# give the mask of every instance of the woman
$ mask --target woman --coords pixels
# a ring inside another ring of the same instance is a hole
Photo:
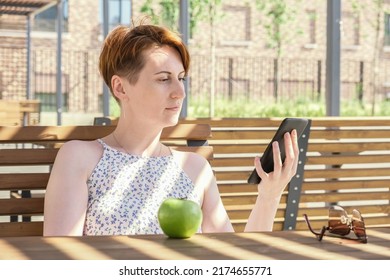
[[[162,233],[157,220],[157,210],[162,201],[168,197],[186,197],[200,204],[203,214],[200,232],[215,232],[234,231],[221,200],[212,169],[204,158],[194,153],[174,151],[158,141],[163,128],[177,124],[185,94],[183,82],[188,74],[190,61],[188,50],[176,34],[162,27],[141,24],[132,28],[121,26],[116,28],[107,36],[101,52],[99,66],[100,72],[113,95],[120,105],[121,113],[117,126],[111,134],[95,141],[71,141],[63,145],[58,154],[49,179],[45,201],[44,228],[44,235],[106,235],[157,234]],[[255,159],[256,169],[262,180],[258,186],[259,194],[246,226],[246,231],[272,231],[273,222],[282,191],[296,172],[298,157],[298,149],[296,131],[285,135],[286,159],[282,165],[280,158],[278,144],[273,144],[275,163],[273,172],[268,174],[263,171],[258,158]]]

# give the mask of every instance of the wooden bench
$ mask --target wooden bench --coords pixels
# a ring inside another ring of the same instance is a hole
[[[24,124],[29,125],[38,125],[40,121],[41,103],[39,100],[0,100],[0,126],[19,126]]]
[[[16,236],[43,235],[43,219],[44,195],[50,172],[51,167],[61,144],[67,141],[76,139],[83,140],[91,140],[103,137],[112,132],[115,126],[32,126],[20,127],[2,126],[0,130],[0,236]],[[207,141],[211,134],[209,124],[180,124],[176,126],[164,129],[161,138],[164,143],[175,149],[199,153],[209,160],[212,160],[212,146],[207,146]]]
[[[308,147],[304,146],[306,142],[300,143],[301,153],[298,174],[286,189],[281,202],[274,225],[274,230],[308,230],[303,218],[304,212],[308,215],[316,229],[327,224],[328,212],[328,207],[333,204],[338,204],[342,206],[350,213],[355,207],[361,211],[368,227],[381,226],[390,226],[390,118],[352,118],[328,117],[326,118],[312,118],[311,127],[305,134]],[[209,119],[183,119],[182,123],[209,123],[212,129],[212,137],[209,141],[214,151],[214,159],[210,162],[215,172],[223,201],[236,231],[242,231],[255,201],[257,193],[257,187],[246,183],[248,177],[253,169],[253,156],[262,154],[283,118],[271,118]]]
[[[19,126],[23,123],[22,122],[20,115],[21,115],[19,103],[17,102],[12,102],[8,101],[0,100],[0,125],[3,126]]]

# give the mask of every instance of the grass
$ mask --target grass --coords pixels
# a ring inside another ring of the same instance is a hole
[[[216,100],[215,105],[215,117],[288,117],[317,117],[326,116],[326,108],[325,101],[313,101],[308,99],[284,100],[277,103],[273,102],[249,101],[243,98],[238,98],[233,101],[225,100]],[[356,100],[352,100],[348,101],[342,101],[340,107],[340,116],[390,116],[390,101],[384,101],[377,105],[373,115],[371,104],[361,104]],[[189,100],[188,116],[193,118],[204,117],[209,117],[209,102],[206,100]]]
[[[237,98],[232,101],[221,99],[215,100],[215,117],[302,117],[319,117],[326,116],[326,110],[325,101],[314,101],[309,99],[301,98],[294,100],[282,100],[277,103],[271,102],[252,101],[242,98]],[[356,100],[346,100],[341,102],[340,115],[345,117],[356,116],[364,117],[365,116],[390,116],[390,100],[384,101],[376,105],[374,115],[372,113],[372,108],[371,104],[361,104]],[[190,99],[188,109],[188,117],[197,118],[210,116],[209,109],[209,101],[205,100]],[[111,97],[110,104],[110,115],[117,117],[119,116],[120,109],[115,100]]]

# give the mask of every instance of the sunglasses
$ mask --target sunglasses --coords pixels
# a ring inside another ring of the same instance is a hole
[[[331,206],[329,209],[329,213],[328,226],[323,226],[319,233],[314,231],[311,226],[307,215],[305,214],[303,215],[310,231],[314,234],[319,241],[322,241],[323,236],[336,237],[347,239],[358,240],[363,243],[367,243],[367,238],[364,220],[361,214],[358,210],[354,209],[352,212],[352,217],[350,218],[348,214],[342,207],[338,206]],[[353,231],[357,238],[351,238],[347,236]],[[329,232],[326,234],[327,230]]]

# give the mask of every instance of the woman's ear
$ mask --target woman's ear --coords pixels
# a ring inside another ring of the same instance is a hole
[[[118,99],[121,100],[127,99],[126,93],[124,89],[123,80],[123,78],[122,78],[117,75],[113,75],[111,79],[111,84],[114,96]]]

